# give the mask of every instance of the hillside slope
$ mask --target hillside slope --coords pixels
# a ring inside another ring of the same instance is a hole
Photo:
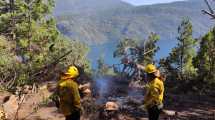
[[[105,41],[114,40],[119,40],[126,37],[142,39],[147,36],[150,32],[154,32],[159,34],[163,40],[170,40],[176,38],[177,28],[183,18],[186,17],[190,18],[193,24],[194,28],[194,33],[196,37],[207,31],[211,25],[208,19],[201,14],[201,9],[207,8],[202,0],[193,0],[181,2],[177,2],[165,4],[152,5],[146,6],[133,6],[123,2],[119,0],[83,0],[77,0],[72,2],[67,0],[58,1],[56,5],[55,14],[57,18],[58,22],[58,27],[62,33],[72,38],[77,39],[91,43],[100,43]]]
[[[165,4],[161,4],[142,6],[134,6],[130,4],[123,2],[119,0],[57,0],[56,6],[54,14],[56,16],[59,30],[65,35],[73,39],[80,40],[85,42],[89,44],[91,48],[91,52],[89,54],[89,58],[91,59],[93,67],[97,66],[96,65],[96,59],[98,59],[100,55],[105,55],[105,63],[111,64],[116,63],[118,59],[114,59],[112,55],[118,41],[127,38],[132,38],[136,39],[143,40],[147,37],[149,33],[154,32],[160,35],[161,40],[157,43],[160,49],[156,55],[157,60],[168,55],[172,47],[174,47],[176,43],[177,32],[177,28],[184,17],[188,17],[191,21],[193,25],[194,29],[194,35],[196,38],[199,37],[208,31],[212,25],[212,20],[210,20],[208,16],[204,16],[200,11],[207,8],[203,0],[190,0],[181,2],[177,2]]]

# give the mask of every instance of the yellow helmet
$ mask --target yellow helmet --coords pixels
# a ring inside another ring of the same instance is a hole
[[[145,68],[145,72],[150,73],[148,74],[156,72],[157,70],[155,66],[156,65],[150,64],[148,64]]]
[[[70,78],[77,78],[75,77],[79,76],[79,72],[77,68],[78,67],[72,66],[70,66],[65,74],[68,75],[69,75]]]

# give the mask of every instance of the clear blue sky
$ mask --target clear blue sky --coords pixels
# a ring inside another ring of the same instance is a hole
[[[123,0],[121,1],[125,1],[134,5],[147,5],[159,3],[167,3],[177,1],[186,1],[184,0]]]

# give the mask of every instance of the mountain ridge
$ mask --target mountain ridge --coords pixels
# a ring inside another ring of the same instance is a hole
[[[57,20],[59,30],[65,35],[73,39],[82,41],[88,43],[91,47],[92,51],[90,55],[92,59],[95,59],[98,55],[103,54],[107,54],[108,58],[106,62],[110,64],[113,63],[112,53],[114,50],[118,41],[127,38],[131,38],[140,40],[144,40],[152,32],[157,33],[161,39],[158,43],[158,45],[161,49],[156,56],[158,59],[162,57],[167,56],[172,47],[176,45],[177,29],[181,22],[183,18],[188,17],[191,21],[193,25],[193,29],[194,37],[197,38],[205,34],[213,25],[212,21],[210,20],[208,16],[204,16],[201,12],[202,9],[208,9],[203,0],[192,0],[175,2],[171,3],[151,5],[138,6],[134,6],[130,4],[116,0],[110,0],[111,2],[107,3],[103,3],[99,0],[86,0],[84,4],[76,4],[70,5],[65,2],[66,6],[69,6],[71,11],[64,12],[68,8],[58,6],[58,2],[54,14]],[[97,5],[92,5],[91,1],[100,1]],[[65,0],[60,0],[63,4]],[[62,9],[60,12],[56,10],[60,10],[58,9]],[[108,0],[101,0],[104,1],[110,1]]]
[[[201,9],[207,8],[206,7],[201,0],[196,0],[184,1],[162,4],[155,5],[137,6],[133,6],[119,0],[103,0],[110,2],[108,4],[104,3],[106,5],[110,5],[115,4],[115,6],[106,6],[106,8],[102,8],[102,1],[93,7],[86,3],[91,1],[95,2],[99,0],[85,0],[86,5],[81,5],[81,0],[80,3],[71,5],[71,7],[81,8],[87,5],[89,9],[78,9],[81,11],[72,11],[63,13],[56,15],[58,22],[58,27],[62,33],[72,38],[80,40],[89,42],[98,43],[111,40],[120,40],[123,38],[127,37],[131,38],[144,39],[150,32],[154,32],[160,35],[164,39],[172,39],[176,36],[177,32],[177,27],[180,23],[181,20],[185,17],[189,17],[193,23],[194,29],[194,35],[197,37],[209,30],[211,23],[207,21],[210,20],[201,14]],[[96,6],[100,6],[101,8],[96,8]],[[87,11],[92,8],[94,10]]]
[[[131,4],[124,2],[120,0],[56,0],[56,4],[54,12],[54,15],[63,15],[73,13],[82,14],[86,15],[87,14],[98,14],[100,10],[101,11],[104,11],[108,9],[110,9],[122,7],[134,7]]]

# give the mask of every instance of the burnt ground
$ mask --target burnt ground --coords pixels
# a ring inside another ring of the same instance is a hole
[[[143,98],[142,91],[134,91],[131,89],[125,88],[126,84],[121,84],[122,88],[116,85],[114,89],[110,89],[116,92],[108,91],[113,94],[111,94],[103,97],[102,102],[96,102],[100,101],[101,97],[95,98],[87,98],[82,100],[84,104],[84,113],[81,120],[104,120],[108,118],[99,118],[99,114],[104,111],[103,110],[104,103],[110,100],[115,101],[119,104],[120,108],[117,113],[118,119],[107,119],[110,120],[147,120],[147,115],[146,111],[141,107]],[[169,110],[177,111],[178,115],[176,116],[171,116],[161,115],[160,120],[215,120],[215,96],[203,95],[198,95],[194,94],[168,94],[165,96],[164,109]],[[64,120],[64,115],[60,114],[58,110],[55,106],[52,101],[46,99],[52,94],[44,87],[42,85],[40,90],[36,93],[32,93],[26,94],[23,102],[18,113],[19,120]],[[8,105],[5,109],[7,109],[12,112],[12,117],[7,120],[13,120],[14,115],[13,115],[16,109],[12,110],[18,105],[16,99],[12,100],[9,99],[7,103],[2,103]],[[10,94],[4,95],[4,93],[0,92],[0,101],[5,101],[2,98],[5,96],[11,96]]]
[[[169,116],[162,114],[160,118],[160,120],[215,120],[215,95],[200,95],[196,93],[180,94],[169,94],[169,93],[165,95],[164,105],[164,109],[167,110],[174,111],[178,112],[176,116]],[[112,83],[110,88],[109,89],[111,94],[107,95],[106,98],[110,97],[111,99],[106,100],[106,101],[110,100],[117,101],[120,105],[121,108],[118,114],[119,114],[119,119],[122,120],[147,120],[147,114],[146,110],[143,110],[141,106],[142,104],[143,97],[144,91],[140,90],[135,90],[131,88],[129,88],[127,83],[126,82],[126,81],[123,82],[119,80]]]
[[[160,120],[215,120],[215,104],[210,97],[211,101],[196,101],[192,100],[192,101],[188,98],[184,97],[184,99],[180,101],[175,101],[169,105],[166,105],[165,108],[167,110],[177,111],[177,116],[169,116],[162,114],[161,115]],[[124,104],[123,109],[122,107],[118,113],[118,119],[110,119],[113,120],[147,120],[147,114],[145,110],[140,109],[140,104],[134,103],[136,102],[127,101],[131,103]],[[98,119],[96,116],[95,118],[96,114],[93,115],[95,116],[87,119],[92,120],[109,120],[107,119],[102,118]]]
[[[166,105],[164,109],[174,111],[178,112],[176,116],[169,116],[162,114],[161,115],[160,120],[215,120],[215,103],[211,101],[193,101],[195,100],[190,101],[188,98],[184,98],[183,101],[173,101],[175,102],[169,105]],[[123,106],[125,108],[120,109],[119,113],[119,119],[122,120],[147,120],[147,114],[145,110],[140,109],[140,105],[131,102]],[[101,119],[99,120],[104,120],[102,119]]]
[[[167,100],[166,99],[167,109],[169,109],[174,110],[178,112],[178,119],[181,120],[215,120],[215,97],[213,96],[201,95],[190,94],[186,94],[188,95],[172,95],[166,96]]]

